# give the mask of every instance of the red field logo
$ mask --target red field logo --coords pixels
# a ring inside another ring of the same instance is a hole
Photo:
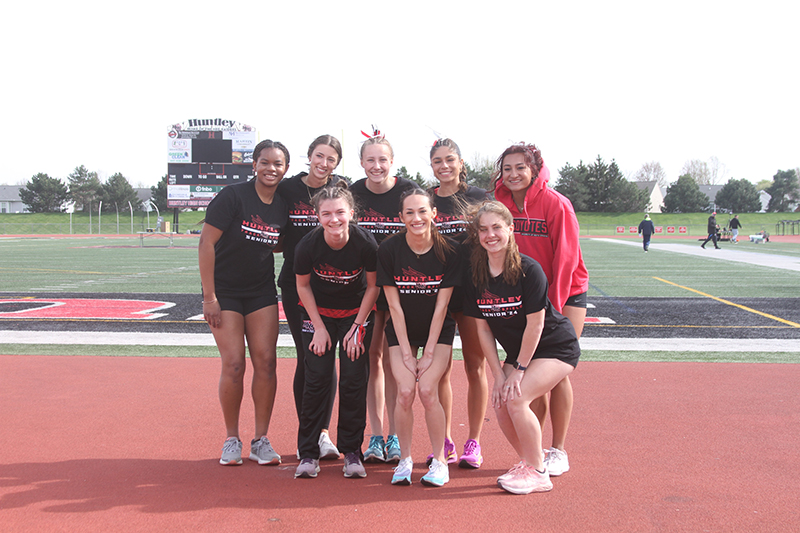
[[[173,307],[175,303],[162,301],[115,299],[44,298],[9,298],[0,300],[0,318],[27,319],[39,318],[60,319],[106,319],[129,320],[151,320],[168,314],[156,312]]]

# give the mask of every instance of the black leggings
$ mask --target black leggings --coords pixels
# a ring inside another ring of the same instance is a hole
[[[293,383],[293,391],[298,422],[301,416],[305,384],[305,358],[306,350],[304,349],[301,331],[302,327],[302,311],[299,305],[299,299],[295,286],[281,286],[281,299],[284,311],[297,352],[297,363]],[[332,411],[336,393],[338,378],[336,368],[333,368],[329,402],[325,407],[325,416],[323,429],[329,429]]]

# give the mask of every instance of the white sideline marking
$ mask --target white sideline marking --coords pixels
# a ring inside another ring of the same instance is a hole
[[[800,343],[795,339],[716,339],[694,338],[601,338],[583,337],[580,342],[582,350],[693,352],[767,352],[800,353]],[[111,332],[53,332],[8,330],[0,332],[0,342],[12,344],[111,345],[170,346],[215,346],[213,336],[209,333],[196,334],[178,333],[133,333]],[[290,334],[279,335],[278,346],[285,347],[295,346]],[[455,337],[453,346],[457,349],[461,348],[460,337]]]

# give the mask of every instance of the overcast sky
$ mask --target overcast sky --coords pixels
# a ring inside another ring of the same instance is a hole
[[[395,164],[431,178],[428,151],[437,133],[455,139],[469,163],[477,156],[496,158],[507,145],[521,140],[538,144],[555,179],[564,163],[590,162],[598,156],[616,160],[623,172],[634,173],[644,162],[660,161],[672,183],[686,160],[717,157],[727,170],[727,177],[770,180],[777,170],[800,167],[798,4],[785,0],[748,3],[721,1],[518,1],[292,2],[92,2],[17,2],[3,9],[4,28],[0,33],[3,125],[0,135],[3,159],[0,183],[17,184],[40,172],[64,179],[79,164],[98,172],[103,179],[119,171],[135,186],[153,186],[167,171],[167,132],[172,124],[194,118],[224,118],[256,126],[260,137],[284,141],[292,153],[291,174],[303,170],[307,146],[318,134],[331,133],[343,141],[345,153],[339,172],[356,179],[363,177],[357,155],[362,131],[376,123],[395,147]]]

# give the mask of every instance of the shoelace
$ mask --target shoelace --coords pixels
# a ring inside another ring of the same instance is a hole
[[[467,442],[465,448],[465,454],[467,455],[473,455],[477,447],[477,442],[471,440],[471,441]]]
[[[231,452],[239,450],[238,449],[238,442],[237,440],[229,439],[230,440],[226,440],[223,447],[223,451],[227,452]]]

